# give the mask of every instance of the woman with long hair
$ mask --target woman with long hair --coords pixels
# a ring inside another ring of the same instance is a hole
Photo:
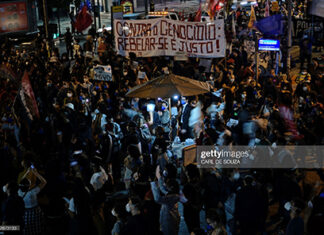
[[[24,230],[24,234],[27,235],[31,234],[33,235],[42,234],[44,231],[44,215],[41,209],[38,204],[37,194],[44,188],[47,182],[36,170],[32,164],[23,177],[19,185],[18,195],[23,198],[25,205],[24,224],[25,222]],[[41,182],[36,186],[32,187],[30,180],[26,177],[31,173]]]

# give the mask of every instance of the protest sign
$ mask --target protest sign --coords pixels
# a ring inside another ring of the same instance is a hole
[[[324,22],[321,18],[315,17],[313,19],[309,18],[303,19],[293,19],[294,33],[295,38],[297,38],[298,39],[302,37],[305,32],[310,31],[313,27],[315,32],[323,32],[323,28]],[[319,39],[318,37],[317,39]]]
[[[244,49],[249,55],[253,53],[255,53],[255,41],[251,40],[244,40]]]
[[[109,65],[105,66],[101,65],[98,65],[94,67],[94,80],[107,81],[112,81],[112,73],[111,66]]]
[[[126,56],[131,52],[135,53],[138,57],[167,56],[176,56],[182,53],[190,57],[203,57],[207,58],[220,57],[224,57],[226,44],[224,33],[224,20],[217,20],[211,23],[189,22],[176,21],[164,18],[157,18],[159,19],[141,20],[114,20],[115,38],[115,43],[118,54]]]
[[[138,74],[137,78],[138,77],[140,79],[145,79],[146,75],[146,73],[142,71],[139,71]]]

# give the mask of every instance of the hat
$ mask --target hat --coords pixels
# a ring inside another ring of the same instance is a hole
[[[96,57],[93,57],[92,62],[96,62],[100,63],[100,58],[98,56],[94,56]]]
[[[51,57],[49,62],[54,63],[58,62],[58,58],[55,56],[53,56]]]
[[[88,51],[86,51],[85,56],[87,58],[92,58],[93,56],[92,57],[92,52]]]
[[[103,185],[101,181],[100,180],[101,176],[102,178],[102,173],[100,172],[96,172],[98,173],[94,173],[91,178],[90,183],[94,188],[96,190],[100,189],[100,187],[101,189]]]
[[[67,103],[65,106],[73,110],[74,110],[74,105],[71,103]]]
[[[92,36],[91,35],[87,35],[86,38],[86,40],[92,40]]]
[[[130,121],[128,125],[130,128],[136,128],[137,126],[135,122],[134,121]]]
[[[235,63],[234,59],[230,58],[232,59],[227,60],[227,63],[233,63],[234,64]]]

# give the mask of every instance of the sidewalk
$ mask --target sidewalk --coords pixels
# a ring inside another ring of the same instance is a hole
[[[192,0],[184,2],[180,2],[180,0],[176,0],[178,1],[167,1],[163,3],[155,4],[155,11],[161,11],[168,7],[169,11],[173,11],[184,12],[185,14],[194,13],[198,10],[199,6],[199,1],[197,0]],[[100,14],[101,22],[101,26],[105,25],[106,27],[111,26],[111,12],[105,13],[107,12],[101,12]],[[60,20],[61,32],[62,36],[66,31],[67,27],[71,28],[71,25],[70,18],[61,18]],[[144,12],[145,10],[145,6],[136,7],[135,12]],[[54,23],[57,24],[57,20],[55,19],[50,21],[50,23]],[[97,20],[97,26],[98,24],[98,18]]]
[[[175,2],[170,2],[168,1],[164,3],[155,4],[155,11],[161,11],[168,7],[169,11],[174,11],[183,12],[186,14],[190,13],[194,13],[198,10],[199,6],[199,2],[198,0],[186,1],[185,3],[178,0]],[[109,13],[102,12],[100,13],[101,21],[101,25],[111,26],[111,15],[110,11]],[[144,12],[146,7],[142,6],[136,8],[135,12]]]

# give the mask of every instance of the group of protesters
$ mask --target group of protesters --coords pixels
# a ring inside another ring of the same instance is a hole
[[[20,225],[20,234],[162,234],[166,235],[187,233],[194,234],[236,234],[249,235],[265,233],[270,234],[321,234],[323,230],[324,208],[323,169],[312,170],[312,181],[308,171],[300,169],[239,169],[199,168],[193,163],[185,165],[182,156],[174,151],[174,145],[189,146],[193,144],[214,146],[237,145],[255,146],[260,145],[271,146],[279,165],[283,154],[274,150],[277,145],[324,145],[324,78],[323,57],[313,58],[306,66],[302,66],[300,74],[294,77],[279,73],[271,66],[257,72],[253,62],[249,58],[239,35],[233,37],[231,50],[224,59],[203,59],[189,58],[185,61],[177,61],[172,57],[158,57],[140,58],[132,53],[126,58],[115,53],[111,33],[104,30],[94,44],[95,34],[88,35],[84,44],[75,41],[73,48],[67,46],[67,53],[62,53],[56,48],[48,48],[45,41],[40,37],[35,41],[33,50],[17,50],[10,41],[3,42],[0,49],[0,64],[14,75],[1,78],[0,165],[0,182],[3,189],[1,196],[2,207],[0,218],[1,225]],[[212,88],[208,94],[186,97],[172,97],[171,102],[161,99],[147,99],[129,98],[124,95],[134,87],[158,76],[170,73],[209,83]],[[20,78],[25,71],[28,75],[37,105],[38,112],[21,98]],[[112,81],[95,80],[93,67],[97,65],[110,65],[112,69]],[[71,44],[72,38],[68,34],[66,38]],[[242,31],[247,26],[243,24],[239,26]],[[147,108],[153,103],[154,110]]]

